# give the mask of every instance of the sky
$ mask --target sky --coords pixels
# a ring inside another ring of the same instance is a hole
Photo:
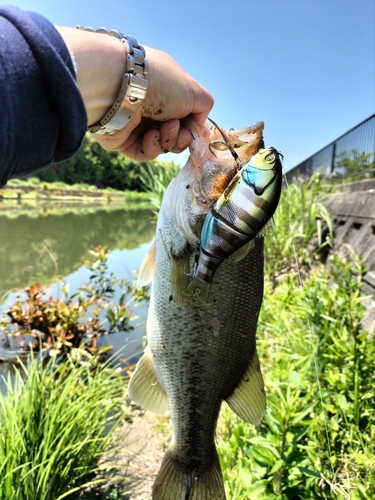
[[[134,36],[139,43],[166,51],[188,72],[210,91],[216,102],[209,116],[221,127],[240,129],[261,121],[265,122],[264,138],[266,146],[274,146],[284,154],[284,170],[288,171],[375,112],[375,0],[120,0],[8,0],[13,5],[42,14],[55,24],[72,27],[78,25],[116,29]],[[183,165],[188,157],[188,152],[177,155],[161,155],[158,160],[171,161]]]

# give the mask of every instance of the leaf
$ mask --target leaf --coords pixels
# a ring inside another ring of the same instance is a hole
[[[277,459],[275,458],[279,456],[277,450],[272,451],[267,447],[259,445],[257,445],[250,448],[249,453],[258,463],[267,465],[272,467]]]
[[[324,314],[321,314],[321,318],[323,318],[331,322],[335,322],[334,323],[338,321],[336,319]]]
[[[302,377],[300,373],[293,370],[294,371],[291,371],[288,378],[288,382],[291,387],[300,387]]]
[[[241,468],[239,471],[239,478],[245,487],[250,487],[253,482],[253,477],[251,473],[247,468],[241,467]]]
[[[321,479],[321,474],[318,472],[314,470],[304,467],[299,466],[298,468],[304,475],[312,477],[317,479]]]
[[[100,347],[98,351],[98,354],[101,355],[105,354],[109,352],[113,349],[113,346],[111,345],[105,345],[101,347]]]
[[[283,459],[278,459],[272,468],[269,473],[271,475],[276,473],[284,464],[285,463]]]
[[[259,496],[264,493],[266,492],[269,482],[269,480],[261,480],[259,481],[258,481],[252,486],[248,489],[249,500],[259,500]]]

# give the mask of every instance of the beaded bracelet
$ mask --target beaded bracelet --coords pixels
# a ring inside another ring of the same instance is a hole
[[[127,54],[126,69],[117,99],[113,105],[100,121],[88,127],[88,131],[97,134],[112,134],[124,127],[130,120],[146,95],[148,83],[147,77],[148,73],[148,66],[145,57],[146,55],[144,47],[138,44],[137,40],[116,30],[109,31],[104,28],[100,28],[96,30],[89,27],[85,28],[77,25],[77,29],[92,32],[106,34],[118,38],[124,45]]]

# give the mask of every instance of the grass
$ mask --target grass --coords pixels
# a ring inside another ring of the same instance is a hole
[[[50,190],[56,190],[66,191],[66,196],[70,196],[71,191],[91,192],[95,191],[98,196],[106,197],[110,196],[117,197],[124,197],[129,200],[145,201],[149,199],[149,194],[132,191],[121,191],[110,188],[101,189],[96,186],[83,183],[79,184],[69,185],[61,181],[51,182],[42,182],[35,178],[28,179],[15,179],[8,182],[6,186],[2,190],[2,196],[6,199],[12,197],[14,198],[18,192],[21,192],[22,188],[29,188],[29,191],[22,192],[22,199],[27,199],[42,198],[48,195]],[[62,192],[60,196],[64,196]]]
[[[266,239],[265,295],[258,325],[258,348],[266,385],[268,410],[258,429],[243,422],[224,406],[218,426],[218,448],[228,500],[288,500],[331,499],[372,500],[375,496],[375,347],[361,327],[362,307],[361,283],[364,270],[360,260],[346,262],[332,252],[325,264],[321,262],[332,241],[332,228],[329,217],[319,197],[324,190],[318,177],[313,177],[308,185],[294,184],[284,194],[275,218],[275,229]],[[0,397],[0,422],[3,432],[0,442],[0,500],[59,500],[76,494],[92,478],[124,411],[123,383],[119,374],[107,365],[94,369],[81,358],[79,363],[68,361],[56,368],[50,364],[43,366],[34,361],[16,373],[14,380],[8,378],[8,395]],[[107,497],[117,499],[118,492],[116,487],[107,490]]]
[[[219,425],[219,452],[228,500],[259,500],[336,499],[369,500],[375,497],[375,347],[361,327],[362,307],[361,283],[364,270],[360,261],[345,262],[332,253],[326,264],[320,262],[319,253],[313,253],[308,247],[316,229],[315,215],[327,215],[317,199],[319,180],[313,179],[308,186],[297,185],[284,195],[277,213],[275,231],[266,238],[267,255],[265,295],[258,325],[258,348],[267,390],[268,407],[265,418],[258,428],[248,425],[233,415],[228,408],[224,408]],[[329,243],[316,239],[316,246],[320,249]],[[331,223],[326,219],[328,230]]]
[[[169,184],[177,175],[181,167],[173,163],[169,163],[157,169],[153,169],[149,166],[147,167],[145,175],[140,177],[142,183],[147,192],[148,197],[155,210],[155,215],[159,212],[165,191]]]
[[[351,265],[332,257],[328,268],[319,263],[300,289],[297,277],[289,277],[274,289],[268,282],[259,323],[258,347],[267,389],[268,408],[266,416],[259,428],[255,429],[236,418],[228,410],[224,411],[219,449],[227,487],[228,499],[244,500],[259,499],[305,499],[336,498],[369,499],[375,496],[375,441],[375,395],[374,386],[375,348],[361,328],[360,283],[353,277]]]
[[[26,214],[37,217],[41,214],[52,213],[66,211],[94,210],[96,208],[104,209],[118,208],[120,205],[127,209],[153,209],[154,205],[150,199],[150,193],[130,191],[117,191],[111,188],[103,189],[99,189],[95,186],[80,184],[70,186],[61,182],[49,183],[35,183],[33,178],[26,181],[18,180],[11,181],[8,185],[12,185],[14,189],[7,189],[7,186],[1,190],[0,211],[0,215],[4,214],[13,217],[17,217],[21,214]],[[29,187],[30,190],[21,191],[16,187]],[[51,189],[60,189],[58,193],[51,191]],[[94,192],[97,196],[92,197],[88,195]],[[72,191],[81,191],[79,196]]]
[[[57,366],[53,360],[46,364],[31,358],[27,366],[21,365],[12,378],[8,375],[6,395],[0,395],[0,423],[2,430],[0,441],[0,500],[61,500],[65,498],[74,498],[82,488],[90,484],[98,471],[98,462],[113,441],[113,435],[121,421],[128,413],[124,396],[125,384],[119,370],[112,367],[108,364],[93,366],[86,353],[76,350],[76,360],[72,356]]]
[[[273,279],[281,274],[287,274],[295,268],[297,264],[301,267],[308,266],[312,258],[317,258],[322,251],[328,250],[333,238],[333,229],[329,214],[322,201],[323,194],[330,191],[331,187],[323,184],[321,175],[314,175],[307,183],[297,182],[284,189],[275,216],[275,226],[272,232],[265,240],[265,256],[266,264],[265,271],[268,279]]]
[[[45,287],[37,284],[26,289],[26,301],[17,300],[0,320],[5,344],[5,334],[26,338],[27,345],[34,345],[26,363],[19,362],[17,370],[8,372],[6,396],[0,393],[0,425],[2,432],[0,439],[0,500],[61,500],[67,497],[75,498],[81,490],[91,488],[87,494],[97,494],[92,486],[102,481],[106,483],[107,488],[100,492],[102,500],[115,498],[115,486],[107,483],[115,479],[102,472],[106,465],[102,458],[112,446],[114,433],[124,418],[131,414],[126,401],[126,384],[121,369],[112,366],[113,358],[103,363],[110,346],[97,347],[97,336],[132,329],[129,305],[146,297],[144,291],[138,292],[129,281],[118,279],[108,268],[106,247],[94,247],[90,250],[91,259],[85,263],[91,274],[89,283],[83,286],[73,296],[68,296],[68,288],[62,287],[62,294],[58,299],[49,298]],[[112,301],[118,287],[123,292],[116,305]]]

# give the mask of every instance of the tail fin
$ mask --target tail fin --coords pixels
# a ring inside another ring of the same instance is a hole
[[[210,465],[202,470],[192,470],[178,460],[177,456],[170,446],[166,451],[158,474],[155,480],[152,497],[153,500],[226,500],[221,470],[218,456],[216,450]]]

